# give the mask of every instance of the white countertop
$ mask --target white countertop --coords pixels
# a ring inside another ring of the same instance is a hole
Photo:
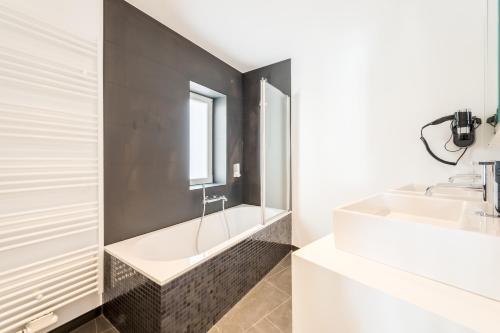
[[[441,283],[393,268],[383,264],[341,251],[335,248],[333,235],[329,235],[295,252],[293,257],[299,257],[312,263],[347,277],[360,283],[383,292],[401,300],[426,310],[477,332],[500,332],[500,302]]]

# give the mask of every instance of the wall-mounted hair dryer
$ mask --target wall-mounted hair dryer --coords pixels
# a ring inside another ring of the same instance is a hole
[[[469,108],[464,110],[460,110],[451,115],[439,118],[425,125],[421,129],[421,136],[420,138],[429,154],[435,159],[440,162],[449,165],[457,165],[460,160],[464,155],[469,147],[473,145],[475,141],[475,131],[482,123],[481,119],[472,115],[472,113]],[[444,148],[448,151],[453,152],[463,151],[456,161],[447,161],[434,154],[423,135],[423,130],[427,127],[441,124],[447,121],[451,121],[450,125],[451,133],[450,139],[444,144]],[[448,147],[448,143],[453,139],[453,144],[459,148],[451,151]]]

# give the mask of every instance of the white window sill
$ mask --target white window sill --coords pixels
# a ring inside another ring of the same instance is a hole
[[[223,183],[213,183],[209,184],[205,184],[205,188],[208,188],[220,186],[224,186],[227,184]],[[204,187],[201,185],[190,185],[189,188],[190,190],[194,190],[201,189]]]

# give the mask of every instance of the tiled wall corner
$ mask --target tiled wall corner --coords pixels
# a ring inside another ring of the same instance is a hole
[[[160,332],[161,328],[161,286],[160,286],[118,259],[106,253],[104,254],[104,278],[103,313],[121,333],[135,333]]]

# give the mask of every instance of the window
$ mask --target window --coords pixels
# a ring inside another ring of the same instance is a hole
[[[190,160],[189,165],[189,190],[196,190],[200,188],[203,183],[210,187],[226,185],[227,177],[227,97],[220,93],[190,80],[189,88],[190,90],[189,117],[189,156]]]
[[[191,92],[190,95],[189,114],[190,152],[190,185],[197,185],[213,183],[213,164],[212,160],[213,150],[213,99]]]

